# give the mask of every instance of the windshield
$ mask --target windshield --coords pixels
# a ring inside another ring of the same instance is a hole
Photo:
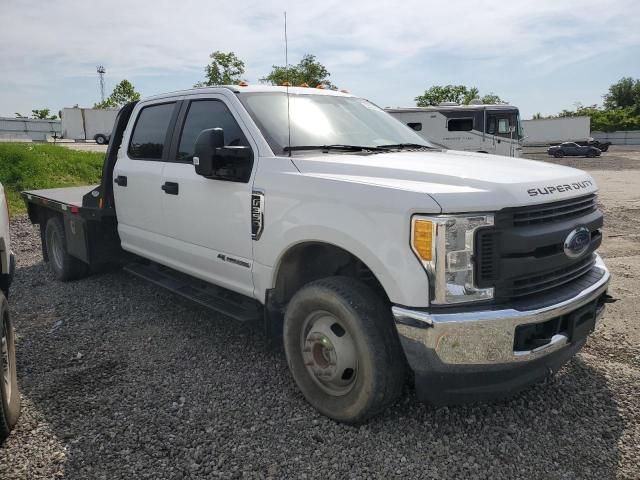
[[[359,98],[328,95],[308,94],[289,94],[289,108],[291,127],[291,139],[290,143],[287,125],[287,95],[283,92],[268,92],[266,93],[242,93],[237,95],[260,129],[276,155],[282,154],[291,147],[346,145],[373,147],[408,144],[414,144],[427,147],[434,147],[409,128],[370,102]]]
[[[487,110],[487,122],[485,132],[489,134],[499,136],[505,138],[521,139],[523,136],[518,108],[511,110],[502,109],[500,110]]]

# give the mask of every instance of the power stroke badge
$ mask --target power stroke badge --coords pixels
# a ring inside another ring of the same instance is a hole
[[[253,190],[251,198],[251,218],[252,236],[253,240],[258,240],[260,237],[264,228],[264,192],[259,190]]]

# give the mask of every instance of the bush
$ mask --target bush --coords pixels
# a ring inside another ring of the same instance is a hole
[[[24,190],[63,187],[96,184],[100,181],[104,157],[104,153],[75,151],[61,146],[42,144],[30,144],[0,143],[0,181],[4,187],[10,208],[11,214],[23,213],[27,210],[19,192]]]

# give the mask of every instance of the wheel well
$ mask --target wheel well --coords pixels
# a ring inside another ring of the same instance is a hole
[[[349,252],[337,246],[325,243],[309,242],[294,246],[285,254],[280,262],[276,277],[275,287],[272,292],[274,299],[281,305],[285,305],[302,286],[315,280],[338,275],[359,279],[382,296],[384,300],[389,301],[384,289],[372,271],[365,263]]]

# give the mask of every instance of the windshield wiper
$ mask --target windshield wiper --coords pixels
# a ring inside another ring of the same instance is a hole
[[[335,144],[330,145],[304,145],[288,146],[283,148],[284,152],[296,151],[313,150],[320,150],[327,151],[331,150],[354,151],[388,151],[388,149],[383,146],[365,146],[353,145]]]
[[[399,144],[393,144],[381,145],[377,146],[378,148],[389,149],[409,149],[420,148],[433,149],[435,148],[427,145],[416,144],[412,143],[401,143]]]

